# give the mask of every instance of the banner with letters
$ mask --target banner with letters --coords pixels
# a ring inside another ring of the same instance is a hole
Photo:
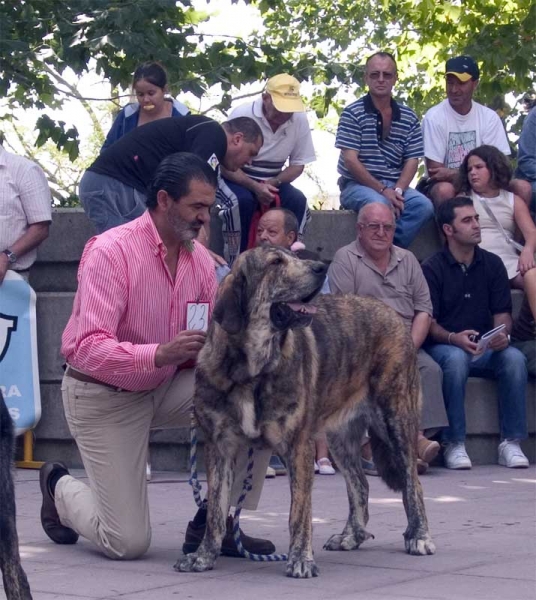
[[[12,271],[8,271],[4,280],[0,287],[0,385],[7,407],[14,422],[16,434],[19,435],[36,426],[41,416],[41,405],[37,351],[36,322],[36,299],[35,292],[23,278]]]

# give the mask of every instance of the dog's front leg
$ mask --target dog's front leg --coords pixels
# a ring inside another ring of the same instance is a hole
[[[188,572],[200,572],[212,569],[220,552],[222,543],[226,528],[226,519],[229,508],[231,487],[233,483],[233,467],[235,459],[235,453],[229,450],[225,456],[216,445],[208,441],[205,445],[205,456],[207,471],[207,523],[204,537],[197,551],[177,561],[174,567],[177,571]]]
[[[313,463],[314,459],[313,444],[310,432],[300,433],[297,440],[291,444],[287,459],[291,490],[291,506],[289,522],[290,538],[290,545],[286,573],[287,577],[302,578],[318,577],[319,570],[314,560],[312,546],[312,490],[314,475]]]

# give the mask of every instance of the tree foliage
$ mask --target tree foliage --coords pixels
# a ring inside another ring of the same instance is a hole
[[[347,86],[361,94],[363,59],[377,49],[389,50],[397,56],[400,74],[396,93],[420,114],[443,98],[443,65],[447,57],[467,52],[477,59],[483,69],[478,98],[499,108],[506,93],[522,94],[534,85],[536,6],[533,0],[382,0],[368,3],[351,0],[254,0],[263,17],[264,29],[245,40],[222,35],[213,37],[201,34],[200,24],[209,17],[208,13],[197,10],[186,0],[0,0],[0,95],[8,104],[8,115],[17,108],[37,107],[44,112],[37,124],[39,144],[50,138],[74,159],[78,146],[78,133],[75,127],[68,128],[47,116],[47,109],[59,107],[69,90],[59,84],[67,67],[80,76],[92,68],[112,85],[126,87],[136,66],[145,60],[160,60],[168,69],[172,91],[189,91],[200,97],[215,83],[222,88],[221,106],[228,109],[233,94],[243,84],[261,80],[278,72],[287,71],[316,84],[311,103],[318,115],[324,115],[332,104],[340,108],[340,90]]]

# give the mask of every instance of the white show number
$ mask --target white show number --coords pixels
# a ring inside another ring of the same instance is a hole
[[[199,303],[189,302],[187,305],[187,315],[186,319],[187,323],[186,330],[198,330],[207,331],[208,325],[208,316],[209,302],[203,302]]]

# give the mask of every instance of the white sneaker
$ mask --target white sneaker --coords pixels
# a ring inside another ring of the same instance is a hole
[[[146,467],[146,479],[147,481],[151,481],[152,473],[151,463],[149,462],[147,462]]]
[[[276,476],[276,470],[269,466],[268,465],[265,478],[275,478]]]
[[[319,474],[324,475],[335,475],[335,470],[332,465],[331,461],[326,457],[325,457],[318,460],[316,464],[317,464],[319,471],[318,469]]]
[[[529,468],[529,462],[520,447],[519,440],[510,440],[506,439],[501,442],[498,447],[498,457],[499,455],[498,464],[510,468]]]
[[[464,442],[456,442],[447,444],[444,450],[444,462],[446,467],[450,469],[462,470],[463,469],[471,469],[472,465],[471,461],[466,451]]]

